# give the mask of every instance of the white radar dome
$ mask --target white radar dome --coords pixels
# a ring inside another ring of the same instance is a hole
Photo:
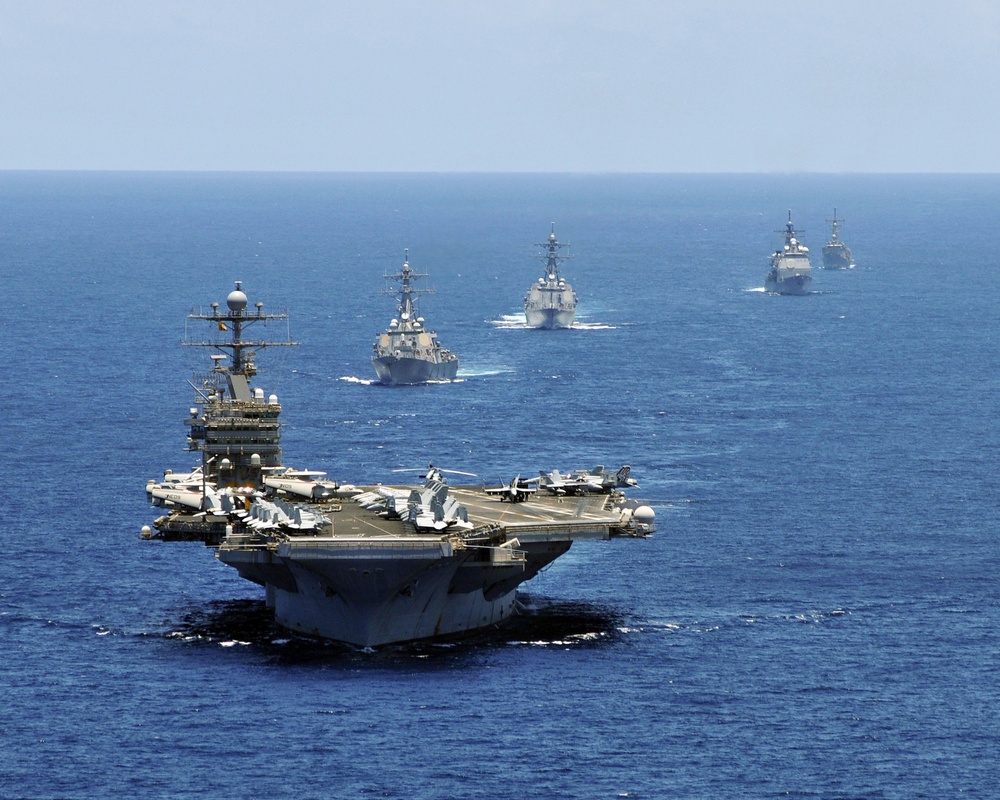
[[[227,304],[230,310],[234,312],[238,312],[244,310],[248,302],[248,299],[245,293],[240,290],[234,290],[227,296]]]
[[[652,524],[655,519],[655,513],[652,508],[646,505],[642,505],[635,509],[633,513],[633,517],[636,522],[647,525]]]

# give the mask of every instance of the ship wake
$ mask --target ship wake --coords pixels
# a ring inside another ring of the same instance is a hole
[[[590,323],[586,322],[581,322],[577,320],[572,324],[571,329],[574,330],[588,331],[605,330],[613,330],[617,329],[617,326],[606,323],[594,322]]]
[[[505,329],[526,330],[531,329],[528,325],[524,314],[512,314],[510,315],[502,315],[499,319],[487,321],[492,325],[498,328]]]

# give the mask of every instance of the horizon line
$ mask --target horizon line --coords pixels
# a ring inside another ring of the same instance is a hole
[[[571,176],[826,176],[991,176],[1000,175],[1000,171],[945,171],[941,170],[843,171],[808,170],[728,170],[706,171],[632,170],[558,170],[544,171],[522,170],[442,170],[314,169],[235,169],[221,168],[203,169],[181,168],[98,168],[0,167],[0,174],[13,173],[70,173],[167,174],[248,174],[303,175],[491,175],[544,176],[548,175]]]

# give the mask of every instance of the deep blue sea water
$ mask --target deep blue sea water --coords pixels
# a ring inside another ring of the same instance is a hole
[[[1000,176],[773,176],[116,174],[0,172],[0,384],[4,388],[0,455],[0,797],[591,798],[989,798],[1000,783],[1000,590],[998,251]],[[260,592],[198,545],[141,542],[137,532],[156,516],[143,494],[146,480],[193,464],[183,449],[191,372],[204,367],[202,350],[179,347],[189,309],[225,299],[236,278],[269,310],[288,309],[296,347],[265,351],[259,383],[282,399],[285,462],[357,483],[396,480],[392,470],[434,464],[494,479],[546,469],[629,463],[659,518],[654,539],[582,543],[523,588],[524,614],[509,627],[451,646],[417,646],[362,653],[288,636],[270,625]],[[421,311],[462,363],[457,383],[393,389],[371,385],[370,342],[393,314],[392,300],[377,294],[406,249],[437,290]],[[808,297],[771,297],[760,290],[788,208],[817,261],[836,204],[859,267],[851,272],[817,271]],[[525,289],[540,271],[534,255],[552,223],[575,257],[563,267],[580,298],[577,330],[539,333],[516,323]]]

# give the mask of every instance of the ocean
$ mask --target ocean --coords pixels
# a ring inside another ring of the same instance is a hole
[[[4,428],[0,460],[0,798],[294,798],[989,798],[1000,784],[1000,596],[999,355],[996,230],[1000,229],[1000,176],[0,173],[0,360]],[[138,531],[158,514],[145,500],[146,481],[196,464],[183,447],[192,373],[206,368],[203,350],[182,347],[186,313],[224,299],[236,280],[268,311],[288,310],[295,347],[264,350],[258,383],[281,398],[285,462],[351,483],[391,482],[430,463],[495,481],[546,470],[629,464],[659,523],[653,538],[580,543],[521,589],[522,613],[509,625],[462,641],[357,651],[275,629],[258,587],[242,580],[202,545],[140,541]],[[462,362],[456,383],[392,388],[372,384],[371,345],[395,311],[382,276],[399,268],[404,251],[437,293],[421,299],[421,314]],[[811,295],[783,298],[761,289],[789,209],[816,268],[836,205],[857,269],[815,272]],[[579,295],[577,326],[569,331],[526,330],[521,306],[551,224],[574,258],[561,269]]]

